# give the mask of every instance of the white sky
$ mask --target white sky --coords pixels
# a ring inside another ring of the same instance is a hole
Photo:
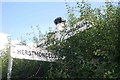
[[[6,49],[5,48],[8,43],[9,43],[8,38],[9,37],[11,36],[5,33],[0,33],[0,50]],[[13,45],[21,42],[19,41],[21,40],[12,40],[11,43]],[[32,47],[36,44],[33,43],[28,43],[26,44]]]
[[[10,35],[4,33],[0,33],[0,50],[5,48],[5,45],[8,44],[8,38],[6,38]]]

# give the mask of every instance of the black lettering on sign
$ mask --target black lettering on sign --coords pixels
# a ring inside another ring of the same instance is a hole
[[[17,54],[21,54],[21,50],[17,50]]]
[[[24,50],[24,53],[27,54],[27,50]]]
[[[57,57],[55,53],[54,55],[54,59]]]
[[[50,58],[50,53],[47,53],[47,57]]]
[[[52,58],[55,58],[55,55],[53,54],[51,54]]]
[[[52,54],[50,52],[49,55],[50,53],[50,58],[52,58]]]
[[[25,55],[24,52],[24,50],[21,50],[23,55]]]
[[[58,58],[58,56],[52,53],[48,52],[47,54],[46,52],[46,57],[48,58],[52,58],[53,59]]]
[[[37,51],[38,56],[41,57],[41,52],[39,52]]]
[[[17,54],[28,55],[30,56],[34,55],[40,57],[42,56],[43,57],[51,59],[59,58],[61,57],[59,57],[55,54],[48,52],[44,53],[40,51],[33,51],[21,50],[17,50]]]
[[[27,51],[29,52],[27,53],[30,57],[32,55],[31,52],[32,51]]]
[[[51,53],[51,58],[56,58],[53,56],[55,55]]]
[[[56,59],[57,58],[59,57],[55,54],[54,53]]]
[[[32,53],[33,53],[37,56],[41,57],[41,52],[36,51],[32,51]]]
[[[50,54],[51,58],[53,58],[53,54],[51,52]]]
[[[33,55],[34,53],[36,55],[35,51],[31,51]]]
[[[44,53],[41,53],[41,56],[46,57]]]
[[[39,54],[40,58],[42,56],[40,51]]]
[[[48,56],[48,53],[45,53],[47,59]]]

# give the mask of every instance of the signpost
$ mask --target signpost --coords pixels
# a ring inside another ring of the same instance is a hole
[[[39,48],[31,47],[24,45],[12,45],[10,51],[10,55],[8,68],[7,79],[10,80],[10,78],[12,70],[13,58],[23,59],[34,60],[44,61],[53,62],[56,60],[60,59],[59,58],[58,56],[50,52],[49,52],[43,48]],[[63,23],[62,26],[58,24],[62,24],[60,23],[63,22],[61,18],[57,18],[55,21],[56,24],[58,28],[58,30],[56,38],[60,39],[62,36],[65,38],[63,39],[66,39],[76,34],[78,30],[79,31],[83,31],[87,29],[88,28],[92,27],[92,23],[89,21],[83,20],[77,23],[76,26],[74,33],[73,34],[72,30],[68,30],[64,36],[62,35],[61,35],[58,33],[64,25]],[[37,46],[42,47],[40,46],[45,47],[41,45],[44,45],[45,41],[44,39],[43,42],[42,42]],[[61,58],[64,59],[64,58],[65,57]]]
[[[53,61],[58,60],[59,57],[56,55],[52,53],[47,51],[47,50],[40,48],[31,47],[24,45],[11,45],[10,52],[9,62],[8,67],[7,80],[10,80],[12,71],[13,58],[23,59],[34,60],[42,61],[55,62]]]

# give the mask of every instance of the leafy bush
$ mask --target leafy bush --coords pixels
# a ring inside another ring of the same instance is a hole
[[[61,42],[58,41],[50,47],[47,49],[50,49],[57,53],[59,53],[59,55],[63,55],[67,57],[64,60],[56,62],[57,63],[52,65],[59,65],[58,67],[54,67],[52,71],[52,78],[56,77],[69,78],[115,78],[120,77],[119,67],[119,63],[118,59],[119,55],[120,55],[118,51],[119,46],[118,45],[119,31],[118,31],[120,20],[119,9],[110,2],[106,2],[106,7],[102,10],[99,8],[92,9],[89,3],[82,2],[82,3],[76,2],[77,10],[75,10],[76,8],[72,7],[70,7],[66,2],[66,6],[68,11],[68,15],[69,19],[68,22],[70,26],[68,26],[72,28],[75,26],[76,22],[80,20],[85,19],[89,20],[93,22],[92,28],[87,29],[83,31],[80,31],[75,35],[71,37],[66,40],[64,40]],[[79,15],[80,13],[79,17],[76,17],[77,14],[73,13],[74,11],[72,10],[78,11]],[[104,14],[100,12],[104,11]]]

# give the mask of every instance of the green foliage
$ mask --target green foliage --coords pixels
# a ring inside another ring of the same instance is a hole
[[[6,54],[0,57],[2,58],[0,58],[2,61],[2,78],[6,78],[7,76],[6,72],[7,74],[8,65],[8,61],[9,55],[8,55],[10,51],[9,48],[8,48],[5,53]]]
[[[120,73],[118,69],[119,66],[120,68],[118,59],[119,55],[118,48],[119,48],[118,44],[119,32],[118,33],[119,24],[120,22],[118,22],[120,18],[119,13],[119,8],[116,7],[109,2],[106,2],[106,6],[105,9],[95,8],[97,9],[92,9],[90,6],[90,4],[83,2],[81,3],[77,2],[77,8],[80,14],[80,17],[76,17],[75,14],[74,12],[73,14],[73,7],[70,7],[66,2],[66,5],[68,13],[69,20],[68,21],[70,27],[73,28],[76,23],[76,21],[79,21],[83,19],[92,21],[93,23],[92,28],[86,30],[81,32],[81,31],[74,36],[71,37],[66,40],[61,41],[63,42],[58,42],[58,41],[52,46],[48,48],[50,49],[62,56],[64,55],[66,57],[64,60],[56,62],[57,63],[52,65],[59,65],[58,67],[54,67],[54,68],[52,71],[52,78],[54,75],[54,78],[58,77],[67,78],[115,78],[120,77]],[[103,10],[103,14],[102,12]]]

